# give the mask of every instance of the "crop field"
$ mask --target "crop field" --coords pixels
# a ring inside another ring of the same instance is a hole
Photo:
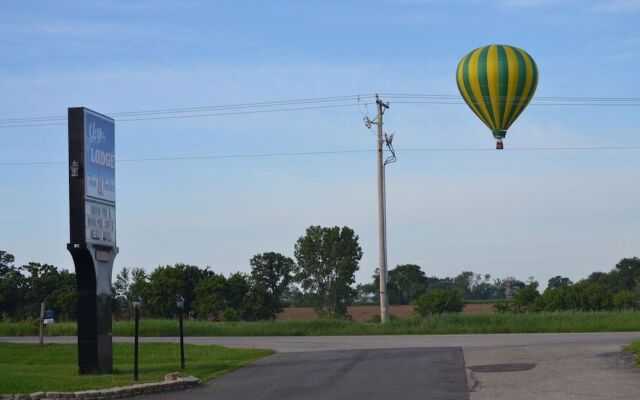
[[[278,315],[277,320],[282,321],[312,320],[317,318],[313,309],[309,307],[290,307],[285,309]],[[379,305],[360,305],[348,307],[348,314],[354,321],[363,322],[369,322],[373,316],[379,315],[380,311]],[[465,315],[494,314],[493,304],[478,303],[480,304],[466,304],[462,312]],[[399,318],[412,318],[414,305],[389,305],[389,314]]]

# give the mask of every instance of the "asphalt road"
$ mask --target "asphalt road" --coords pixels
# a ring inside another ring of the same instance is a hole
[[[374,399],[397,400],[468,400],[462,348],[424,348],[420,349],[398,349],[352,350],[288,353],[279,353],[215,380],[211,383],[178,395],[174,392],[139,397],[146,400],[166,400],[179,398],[193,400],[223,399],[228,400],[345,400],[370,400]]]
[[[632,357],[621,351],[622,346],[640,338],[640,333],[629,333],[513,334],[457,335],[347,336],[299,337],[187,337],[186,343],[203,344],[217,344],[234,347],[272,348],[278,353],[251,366],[227,375],[197,389],[178,395],[160,395],[156,398],[180,398],[198,400],[203,397],[224,399],[247,398],[266,399],[273,398],[322,399],[358,397],[358,393],[368,394],[368,399],[408,399],[422,390],[422,399],[463,398],[467,397],[434,397],[443,392],[458,396],[467,388],[459,371],[466,367],[470,400],[583,400],[640,400],[640,368],[634,367]],[[11,337],[0,341],[36,343],[37,337]],[[46,342],[75,343],[75,337],[50,337]],[[177,342],[177,338],[143,338],[144,341]],[[117,341],[130,341],[132,338],[113,338]],[[239,397],[230,397],[236,392],[244,394]],[[321,397],[302,397],[316,395],[322,393]]]

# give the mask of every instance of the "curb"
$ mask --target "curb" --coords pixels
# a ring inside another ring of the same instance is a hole
[[[176,380],[161,382],[155,382],[136,384],[128,386],[104,389],[73,392],[37,392],[29,394],[0,394],[0,400],[54,400],[73,399],[96,400],[102,400],[113,399],[137,395],[148,394],[166,391],[175,391],[194,387],[199,385],[200,381],[197,377],[190,376],[185,378],[179,378]]]

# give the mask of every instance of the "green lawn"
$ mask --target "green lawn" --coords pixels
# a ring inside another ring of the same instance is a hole
[[[133,344],[114,343],[114,375],[103,375],[81,376],[77,374],[77,351],[75,345],[33,345],[0,343],[0,393],[30,393],[40,391],[77,391],[129,385],[133,384]],[[216,346],[185,345],[186,370],[181,371],[179,346],[175,344],[141,343],[140,351],[139,379],[143,382],[162,381],[167,373],[178,371],[185,376],[193,375],[204,381],[239,368],[250,362],[271,354],[271,350],[249,349],[234,349]]]
[[[624,348],[626,349],[624,350],[633,352],[636,356],[635,355],[636,364],[640,366],[640,340],[637,341],[633,342],[629,345]]]
[[[325,335],[378,335],[401,334],[464,334],[487,333],[540,333],[563,332],[611,332],[640,331],[640,311],[625,311],[621,312],[568,312],[515,314],[497,314],[475,315],[450,314],[394,320],[384,325],[377,323],[363,323],[339,320],[237,322],[219,323],[191,320],[185,321],[185,335],[190,336],[302,336]],[[173,320],[142,320],[140,326],[142,336],[178,336],[178,323]],[[16,336],[37,335],[37,324],[22,322],[20,323],[0,323],[0,336]],[[58,323],[46,329],[47,335],[58,336],[72,336],[76,334],[75,323]],[[114,321],[113,328],[113,336],[133,336],[133,323],[129,321]]]

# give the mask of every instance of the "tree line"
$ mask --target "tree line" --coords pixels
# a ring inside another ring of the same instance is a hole
[[[319,316],[340,318],[346,315],[347,307],[354,299],[357,293],[353,287],[362,253],[358,237],[350,227],[332,227],[310,226],[294,245],[295,260],[276,252],[267,252],[253,256],[249,261],[250,273],[235,272],[227,276],[214,272],[210,267],[202,268],[194,265],[182,264],[159,266],[149,273],[141,268],[124,268],[116,275],[112,287],[112,307],[114,318],[128,318],[131,314],[131,304],[135,296],[142,297],[141,315],[152,318],[170,318],[176,315],[176,298],[184,297],[184,311],[193,318],[221,321],[273,319],[282,309],[285,299],[312,305]],[[74,273],[48,264],[32,263],[18,267],[14,265],[15,257],[5,251],[0,251],[0,314],[4,320],[35,318],[39,312],[40,302],[44,301],[60,320],[75,320],[77,306]]]
[[[402,264],[388,271],[387,293],[390,304],[406,305],[415,302],[423,293],[430,292],[438,289],[448,291],[457,290],[464,300],[483,300],[504,299],[510,290],[516,291],[527,284],[511,276],[504,279],[492,278],[490,274],[478,274],[471,271],[464,271],[454,277],[439,278],[434,276],[428,277],[418,264]],[[372,278],[372,282],[368,284],[358,284],[357,289],[361,298],[371,294],[374,301],[378,302],[379,275],[377,269]]]
[[[284,306],[312,306],[320,317],[342,318],[346,316],[348,306],[356,300],[378,301],[379,275],[375,273],[371,283],[353,286],[362,255],[358,237],[351,228],[310,226],[294,245],[294,259],[275,252],[258,253],[249,260],[250,273],[238,272],[225,276],[210,269],[186,264],[159,266],[149,273],[141,268],[123,268],[115,277],[112,287],[112,305],[114,318],[129,318],[132,313],[131,306],[134,295],[143,298],[142,315],[151,318],[170,318],[176,315],[176,297],[184,297],[184,311],[193,318],[221,321],[274,319]],[[579,310],[603,310],[637,308],[640,304],[640,258],[623,258],[610,272],[595,272],[576,284],[566,277],[557,276],[550,279],[546,290],[540,294],[538,282],[531,278],[525,283],[514,278],[492,279],[490,275],[465,271],[454,277],[439,278],[426,276],[419,265],[412,264],[399,265],[388,272],[388,295],[391,304],[416,304],[418,314],[460,311],[464,300],[485,300],[504,299],[513,295],[513,301],[498,302],[495,309],[500,312]],[[4,321],[34,318],[38,315],[40,302],[44,301],[60,320],[75,320],[77,307],[75,273],[51,265],[31,262],[19,267],[14,265],[14,256],[0,249],[0,315]]]
[[[577,310],[582,311],[603,311],[636,309],[640,308],[640,258],[622,258],[610,272],[595,272],[579,282],[573,283],[569,278],[558,276],[551,278],[545,291],[540,293],[538,289],[539,285],[537,281],[532,281],[520,290],[515,296],[513,302],[501,302],[494,305],[498,312],[512,312],[517,313],[528,312]]]

